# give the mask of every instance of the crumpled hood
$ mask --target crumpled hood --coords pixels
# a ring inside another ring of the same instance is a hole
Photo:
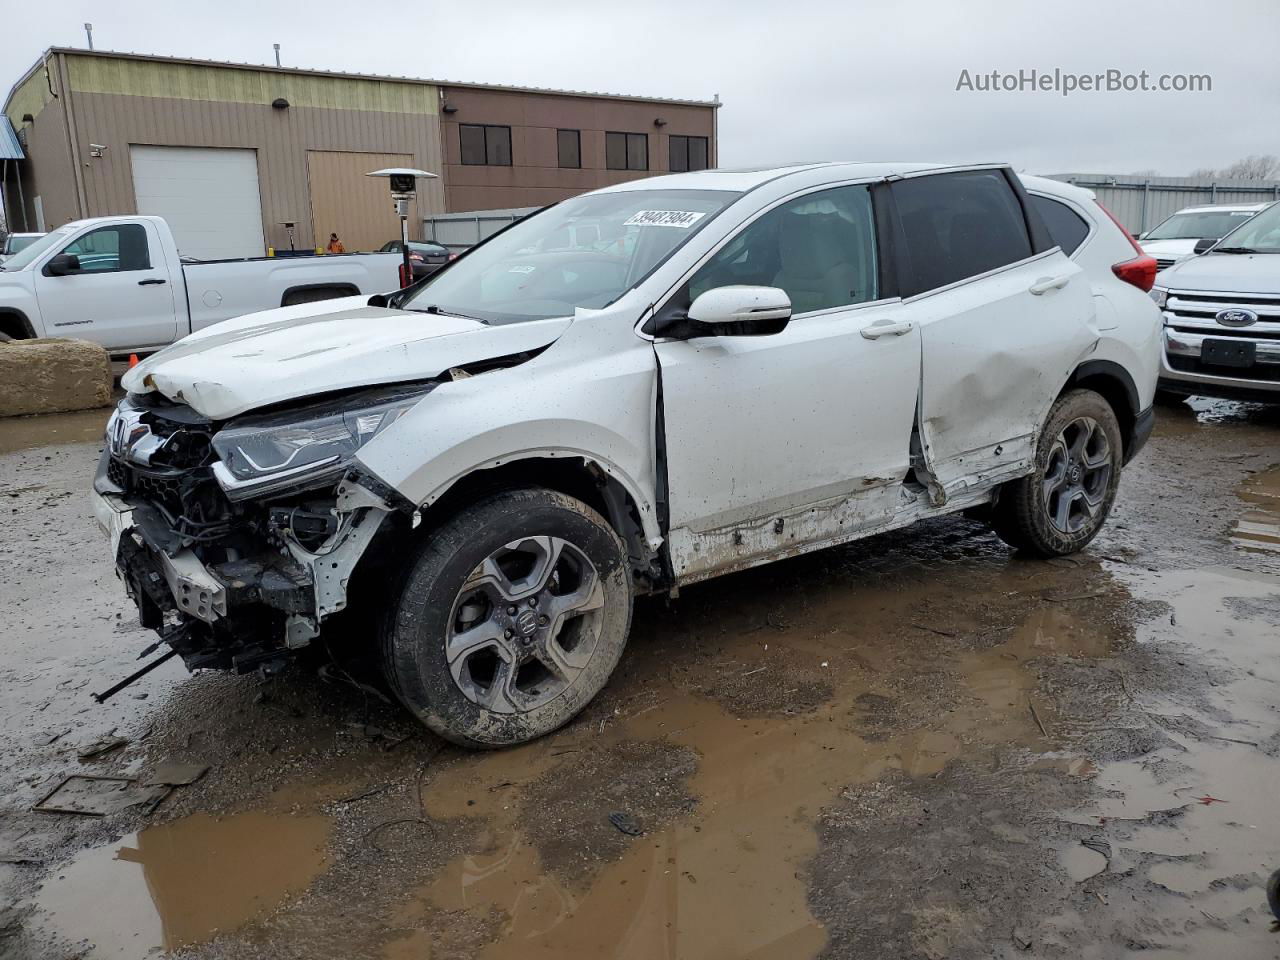
[[[272,404],[355,387],[433,378],[452,367],[544,347],[553,342],[574,321],[564,318],[491,326],[469,319],[368,306],[368,297],[351,297],[260,312],[219,323],[192,334],[133,367],[121,380],[130,393],[158,392],[216,421]]]
[[[1248,294],[1280,294],[1280,254],[1221,254],[1209,253],[1177,262],[1159,274],[1157,285],[1167,289]]]

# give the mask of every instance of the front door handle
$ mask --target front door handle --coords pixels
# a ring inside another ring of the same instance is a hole
[[[162,278],[151,278],[138,281],[138,286],[157,285],[164,285],[167,281]]]
[[[1056,277],[1042,277],[1027,288],[1031,294],[1039,296],[1051,290],[1059,289],[1067,285],[1071,278],[1070,274]]]
[[[912,323],[908,321],[897,322],[886,318],[876,321],[860,330],[861,336],[866,339],[872,340],[888,336],[900,336],[909,332],[912,328]]]

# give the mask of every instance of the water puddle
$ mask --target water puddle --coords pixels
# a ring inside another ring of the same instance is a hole
[[[76,443],[100,442],[112,408],[99,408],[69,413],[33,416],[0,418],[0,455],[33,448]]]
[[[489,827],[477,847],[449,864],[396,919],[406,929],[441,915],[499,916],[497,934],[479,956],[488,960],[544,955],[655,958],[751,957],[755,960],[792,960],[816,955],[826,943],[826,932],[809,911],[804,873],[817,848],[816,819],[847,786],[870,782],[896,770],[914,778],[930,778],[976,742],[1044,747],[1044,734],[1030,699],[1035,677],[1025,664],[1044,655],[1098,656],[1110,649],[1109,637],[1075,614],[1072,603],[1039,601],[1000,629],[1000,641],[972,650],[943,635],[943,655],[912,628],[924,594],[943,599],[936,588],[904,592],[863,588],[842,594],[835,609],[806,607],[810,630],[783,629],[733,640],[734,677],[759,674],[764,683],[795,684],[772,657],[810,658],[834,694],[813,711],[797,716],[747,716],[676,684],[645,692],[655,703],[605,728],[577,732],[584,749],[608,751],[622,743],[659,741],[696,752],[698,762],[687,787],[697,802],[689,814],[631,840],[622,855],[582,882],[550,860],[546,841],[531,836],[530,818],[554,818],[573,832],[575,811],[521,807],[529,782],[552,775],[574,781],[561,756],[575,751],[563,738],[448,768],[435,777],[424,796],[434,817],[484,817]],[[422,957],[427,935],[419,929],[387,946],[388,959]],[[912,692],[893,688],[893,678],[905,672],[924,676],[918,703]],[[1024,571],[998,583],[1008,597],[1028,588]],[[971,610],[963,630],[989,631],[980,610]],[[1086,763],[1066,758],[1075,776],[1094,772]],[[751,701],[747,692],[731,702]]]
[[[1235,546],[1246,551],[1280,554],[1280,467],[1273,467],[1250,476],[1237,490],[1237,495],[1249,505],[1237,522],[1231,539]]]
[[[148,828],[116,843],[86,850],[48,882],[37,897],[43,927],[63,939],[93,948],[85,956],[96,958],[138,958],[158,948],[171,949],[203,941],[268,913],[287,897],[302,891],[323,868],[330,823],[324,816],[247,812],[220,819],[201,814]]]

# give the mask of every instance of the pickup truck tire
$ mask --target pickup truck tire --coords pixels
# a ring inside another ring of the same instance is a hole
[[[632,594],[624,545],[604,518],[580,501],[548,489],[532,488],[497,493],[466,508],[430,532],[413,556],[383,630],[382,649],[388,681],[402,702],[431,730],[450,741],[472,748],[497,748],[525,742],[557,729],[581,711],[603,687],[620,659],[630,629]]]
[[[1034,473],[1005,485],[991,517],[997,536],[1016,549],[1043,557],[1063,556],[1079,551],[1093,539],[1106,521],[1117,493],[1123,459],[1123,441],[1117,417],[1106,399],[1089,389],[1076,389],[1063,394],[1052,406],[1037,443]]]

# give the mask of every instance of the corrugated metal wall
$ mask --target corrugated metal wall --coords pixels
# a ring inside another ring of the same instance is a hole
[[[312,150],[370,154],[371,171],[385,153],[411,157],[414,165],[435,172],[442,168],[437,88],[430,85],[322,77],[149,61],[128,61],[65,55],[72,89],[69,95],[81,143],[99,143],[108,147],[101,158],[81,157],[88,216],[135,212],[136,208],[128,148],[134,144],[256,149],[268,245],[288,249],[288,236],[282,222],[296,222],[296,244],[303,248],[320,243],[333,230],[343,233],[343,224],[313,226],[307,155]],[[423,215],[444,209],[444,189],[437,179],[423,184],[418,202]],[[269,104],[282,96],[290,107],[278,110]]]
[[[369,178],[364,174],[378,169],[413,166],[413,157],[405,154],[374,154],[310,151],[308,158],[310,194],[318,246],[326,245],[330,232],[337,232],[347,252],[376,250],[389,241],[400,239],[400,224],[391,198],[387,179]],[[419,220],[415,201],[410,204],[409,223],[411,239],[420,239],[416,226]]]
[[[1215,204],[1251,204],[1280,200],[1280,181],[1254,181],[1167,177],[1141,177],[1080,173],[1048,175],[1053,179],[1075,184],[1094,191],[1100,201],[1135,235],[1152,228],[1178,210],[1186,207]]]

